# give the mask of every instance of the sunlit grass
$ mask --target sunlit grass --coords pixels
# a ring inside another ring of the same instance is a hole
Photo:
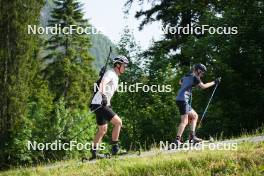
[[[222,175],[264,175],[264,142],[260,143],[243,143],[238,146],[238,150],[231,151],[220,151],[222,150],[214,151],[207,150],[201,151],[188,151],[169,154],[158,153],[154,156],[138,158],[114,159],[110,159],[101,160],[95,163],[82,163],[79,161],[69,161],[56,163],[57,167],[51,167],[43,166],[28,168],[22,168],[4,172],[0,175],[28,175],[32,176],[43,175],[107,175],[180,175],[213,175],[217,176]]]

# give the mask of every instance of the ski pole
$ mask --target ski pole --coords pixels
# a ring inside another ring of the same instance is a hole
[[[84,128],[84,129],[77,133],[74,137],[70,138],[69,142],[70,141],[72,140],[79,135],[90,127],[90,125],[89,125]],[[89,112],[89,114],[90,114],[96,111],[100,108],[102,107],[102,105],[92,111]]]
[[[98,110],[98,109],[102,107],[102,105],[93,110],[88,113],[89,115],[93,113]],[[54,136],[55,138],[62,134],[64,131],[65,133],[65,129],[62,130],[55,135]],[[73,127],[75,124],[73,124],[69,126],[68,129]],[[82,121],[82,120],[81,119],[81,121]],[[79,123],[80,123],[80,122],[79,121]]]
[[[201,125],[201,123],[204,118],[210,103],[212,99],[217,88],[219,83],[218,82],[215,86],[211,96],[204,111],[202,115],[201,119],[198,126],[199,128]]]
[[[64,127],[64,129],[55,134],[52,138],[56,138],[60,135],[65,132],[66,129]],[[88,129],[89,126],[86,126],[85,128],[72,138],[71,139],[71,140],[78,136],[80,134],[87,129]],[[88,115],[92,114],[93,113],[102,107],[102,105],[93,110],[89,112],[88,111]],[[29,138],[33,137],[31,136],[29,136],[29,135],[25,133],[23,134]],[[75,124],[73,124],[69,126],[68,129],[73,127]],[[83,121],[83,119],[79,122],[79,123]]]

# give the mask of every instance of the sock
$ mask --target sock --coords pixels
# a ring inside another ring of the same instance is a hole
[[[98,144],[93,143],[91,149],[91,151],[96,152],[98,148],[99,144],[97,143]]]
[[[93,157],[95,157],[97,152],[95,148],[91,148],[91,152]]]
[[[112,141],[111,144],[114,145],[118,144],[119,141]]]

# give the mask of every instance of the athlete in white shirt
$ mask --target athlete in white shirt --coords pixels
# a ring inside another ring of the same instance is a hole
[[[118,115],[112,110],[111,105],[111,99],[118,87],[118,76],[123,73],[125,72],[125,68],[126,68],[129,62],[127,58],[123,56],[118,56],[113,59],[113,61],[114,67],[106,72],[103,77],[100,84],[99,89],[92,99],[91,108],[91,109],[95,111],[97,124],[98,126],[98,130],[93,141],[94,145],[93,144],[94,148],[91,151],[92,155],[92,159],[97,158],[99,154],[97,154],[96,150],[96,146],[100,146],[99,145],[103,137],[107,131],[108,124],[107,122],[109,121],[114,125],[112,133],[112,153],[113,155],[117,154],[119,149],[118,142],[120,130],[122,125],[122,121]]]

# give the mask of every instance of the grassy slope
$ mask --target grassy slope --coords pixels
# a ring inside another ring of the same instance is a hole
[[[119,160],[112,159],[110,160],[102,160],[98,162],[89,164],[79,164],[75,161],[67,161],[68,166],[61,167],[50,169],[41,166],[34,168],[20,169],[4,172],[0,175],[73,175],[218,175],[216,176],[223,175],[264,175],[264,142],[256,144],[248,143],[239,144],[237,151],[198,151],[180,152],[173,154],[161,154],[152,157],[134,158]]]

